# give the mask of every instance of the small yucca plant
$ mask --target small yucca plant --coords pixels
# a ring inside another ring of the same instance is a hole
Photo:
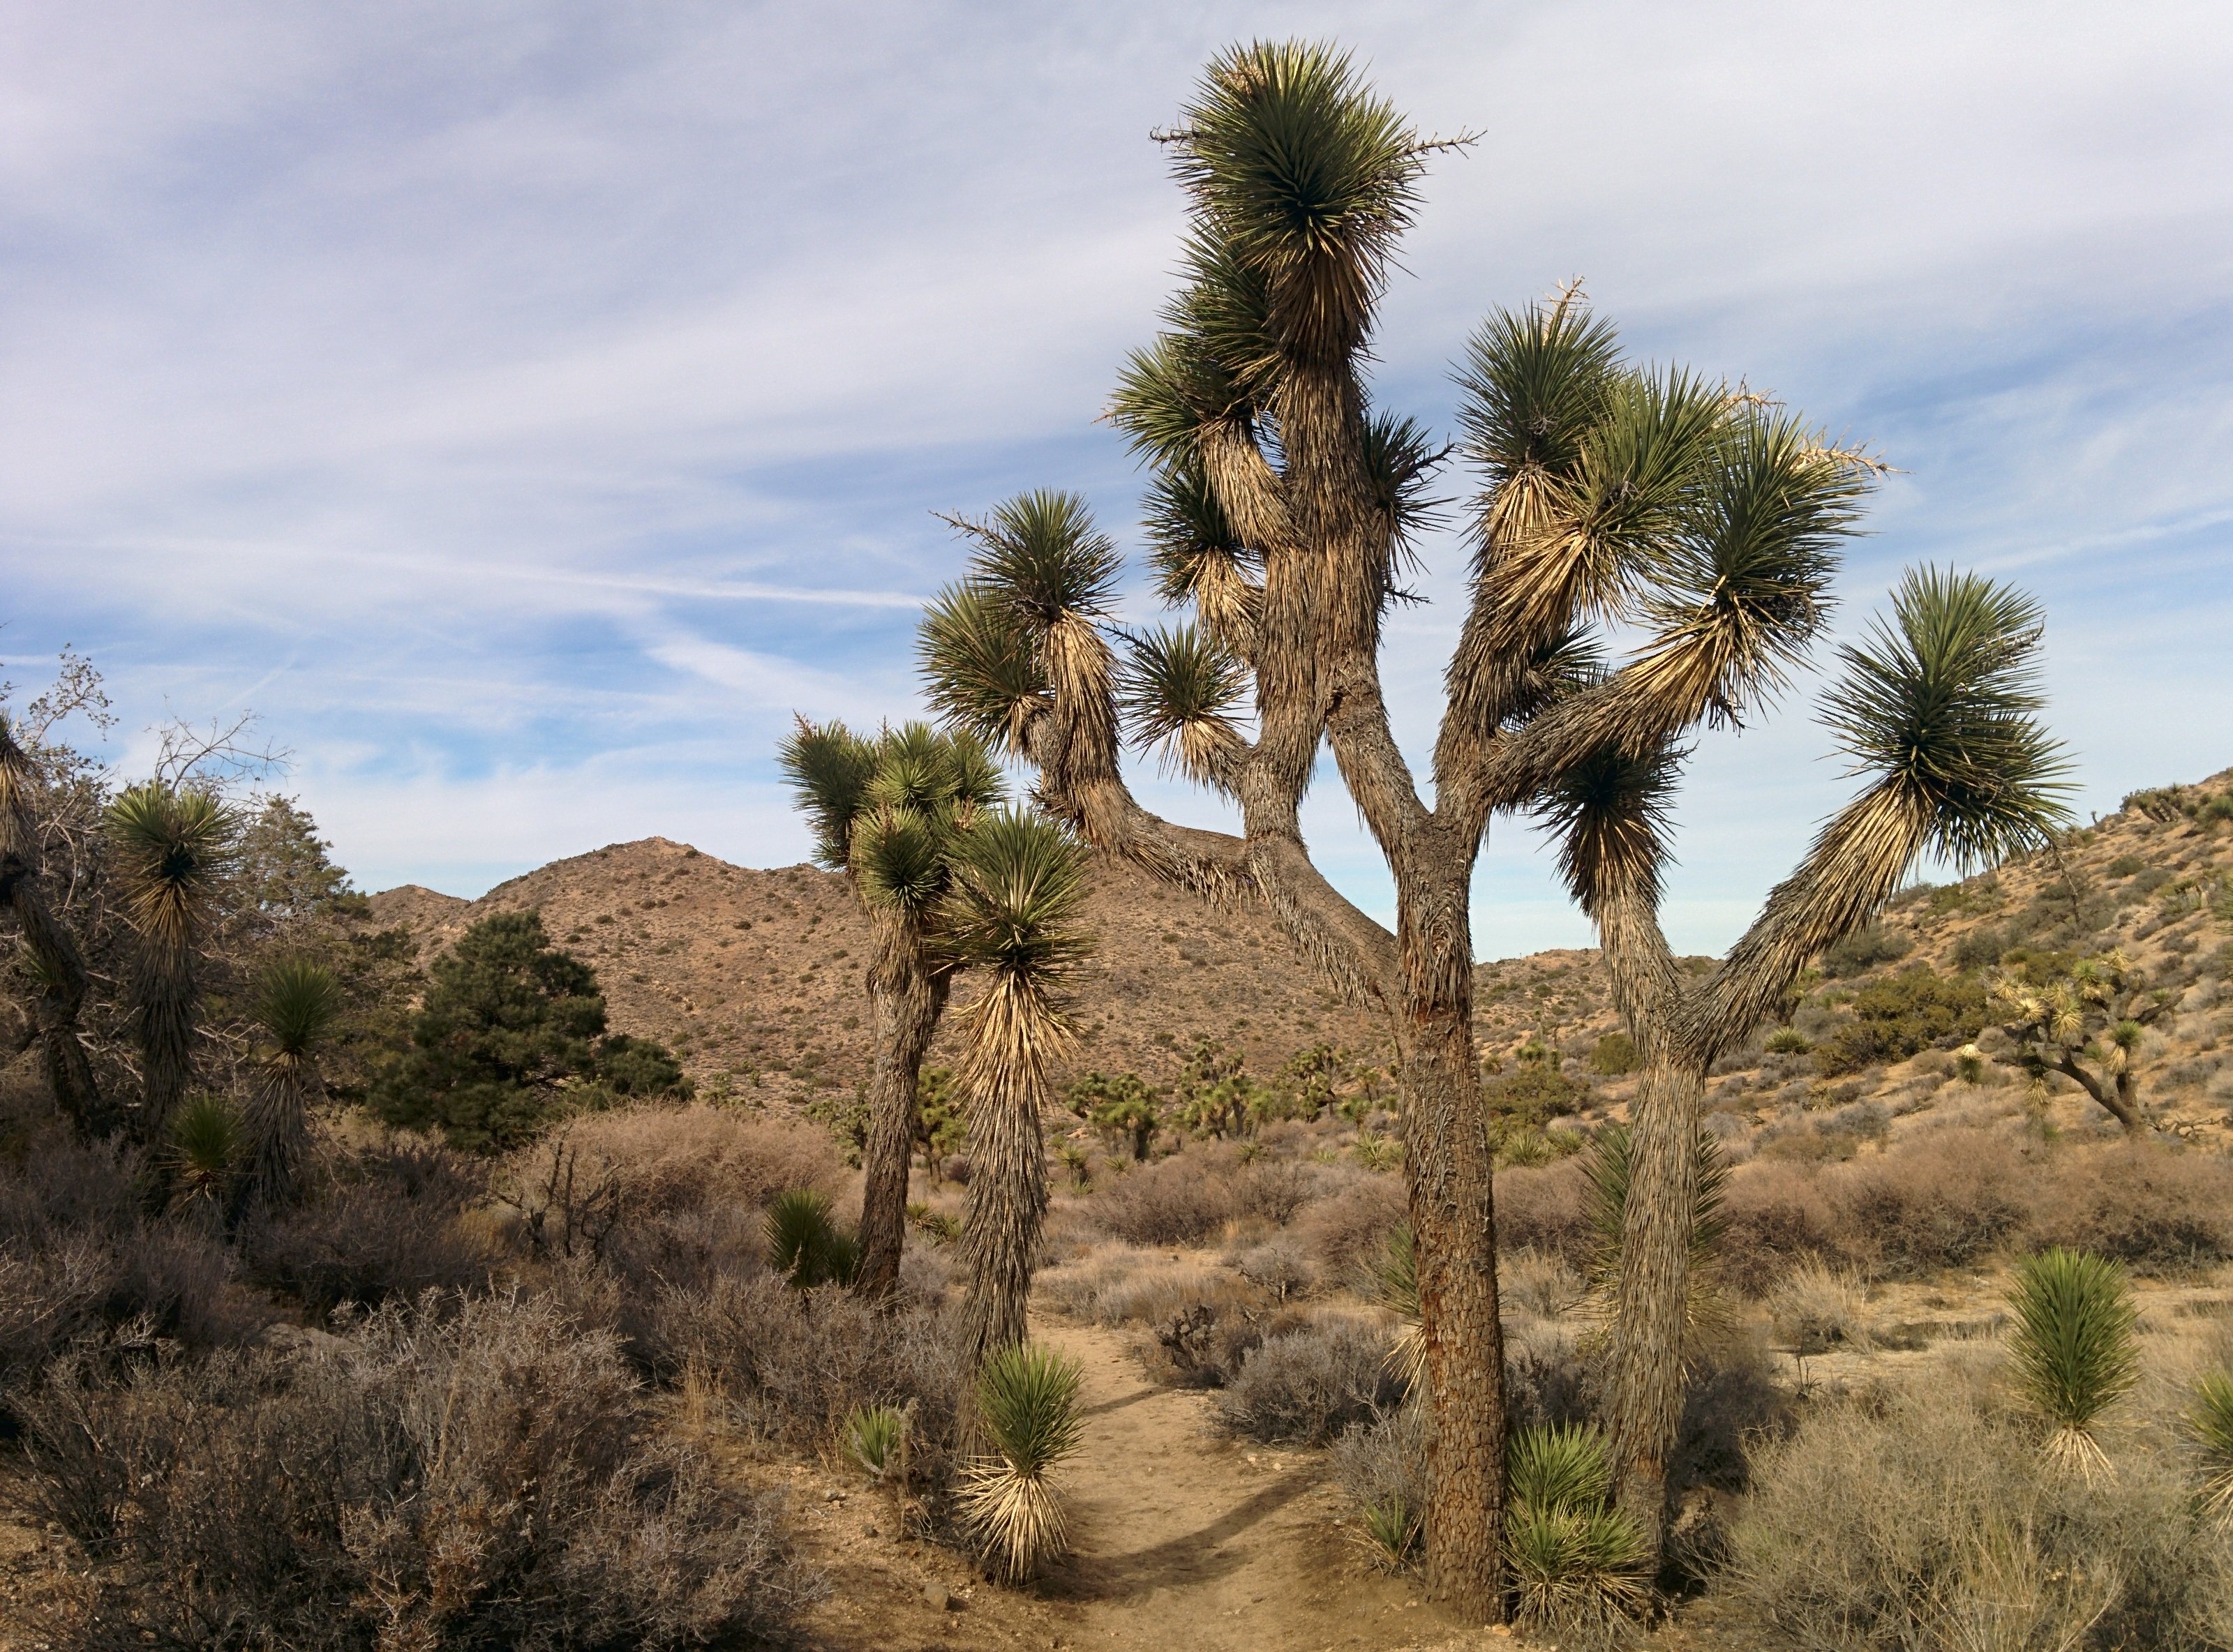
[[[1416,1239],[1408,1222],[1391,1230],[1374,1275],[1375,1294],[1381,1304],[1398,1317],[1400,1331],[1384,1362],[1387,1369],[1413,1394],[1422,1392],[1426,1351],[1417,1272]]]
[[[1646,1597],[1643,1571],[1649,1553],[1645,1535],[1631,1518],[1610,1504],[1611,1473],[1605,1441],[1598,1429],[1585,1426],[1558,1426],[1519,1429],[1507,1447],[1507,1546],[1519,1621],[1523,1628],[1585,1642],[1610,1640],[1626,1631]]]
[[[828,1283],[850,1284],[858,1266],[858,1240],[833,1223],[829,1196],[816,1188],[786,1190],[771,1201],[762,1225],[770,1266],[785,1276],[794,1287],[801,1289]]]
[[[2206,1512],[2222,1520],[2233,1520],[2233,1374],[2219,1370],[2207,1374],[2197,1382],[2193,1403],[2186,1416],[2188,1432],[2199,1454],[2204,1477],[2203,1505]]]
[[[164,1158],[172,1174],[174,1198],[182,1206],[202,1200],[220,1204],[243,1156],[246,1143],[239,1115],[229,1102],[218,1096],[203,1095],[192,1097],[173,1113],[169,1124],[169,1148]]]
[[[881,1480],[902,1463],[908,1419],[900,1408],[889,1405],[878,1404],[854,1408],[847,1416],[843,1428],[846,1452],[863,1468]]]
[[[1078,1402],[1080,1365],[1040,1346],[1012,1345],[989,1355],[980,1377],[977,1399],[982,1425],[996,1454],[977,1462],[965,1474],[960,1497],[963,1516],[978,1537],[990,1571],[1012,1584],[1028,1579],[1046,1559],[1067,1548],[1067,1519],[1058,1493],[1051,1483],[1051,1471],[1077,1449],[1083,1428]]]
[[[1377,1560],[1390,1570],[1400,1570],[1410,1562],[1420,1545],[1423,1526],[1423,1513],[1401,1494],[1394,1494],[1364,1505],[1360,1512],[1362,1536]]]
[[[2093,1432],[2098,1419],[2139,1380],[2136,1312],[2123,1268],[2104,1258],[2056,1247],[2021,1264],[2008,1301],[2016,1323],[2010,1341],[2017,1389],[2023,1402],[2047,1427],[2047,1451],[2056,1462],[2089,1478],[2109,1464]]]

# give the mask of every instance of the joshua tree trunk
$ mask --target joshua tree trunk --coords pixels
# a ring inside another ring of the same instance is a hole
[[[1006,977],[996,977],[982,998],[969,1006],[972,1043],[957,1077],[970,1097],[969,1147],[972,1170],[962,1247],[970,1280],[963,1308],[965,1344],[973,1367],[996,1350],[1025,1342],[1028,1330],[1028,1302],[1040,1231],[1048,1200],[1040,1113],[1046,1098],[1044,1035],[1038,1029],[1040,1012],[1029,990]]]
[[[134,1029],[142,1066],[144,1101],[136,1131],[143,1144],[160,1145],[172,1115],[184,1097],[192,1070],[198,984],[191,946],[146,937],[136,972]]]
[[[2076,1060],[2066,1053],[2051,1064],[2053,1070],[2075,1080],[2094,1101],[2117,1119],[2127,1134],[2137,1135],[2143,1133],[2145,1125],[2134,1101],[2136,1086],[2128,1070],[2116,1073],[2112,1082],[2106,1083],[2086,1070]]]
[[[902,1251],[910,1161],[918,1124],[920,1069],[947,1003],[951,975],[929,966],[920,923],[908,915],[875,914],[876,952],[867,975],[877,1045],[869,1096],[870,1115],[863,1154],[864,1181],[860,1232],[862,1257],[854,1290],[865,1298],[885,1298],[896,1287]]]
[[[296,1065],[269,1070],[259,1076],[245,1110],[244,1131],[251,1146],[249,1161],[238,1180],[230,1219],[237,1224],[252,1204],[259,1203],[269,1211],[293,1200],[309,1156],[307,1073]]]
[[[115,1126],[103,1105],[88,1057],[76,1030],[88,982],[75,940],[41,900],[35,873],[15,862],[0,862],[0,906],[12,908],[20,926],[23,944],[37,976],[39,994],[36,1019],[42,1075],[55,1102],[81,1140],[93,1141],[109,1135]]]
[[[1702,1073],[1663,1059],[1646,1065],[1631,1116],[1631,1180],[1623,1215],[1621,1265],[1616,1303],[1611,1405],[1617,1501],[1647,1532],[1651,1553],[1659,1552],[1666,1521],[1666,1461],[1677,1434],[1686,1389],[1684,1377],[1693,1218],[1700,1167],[1696,1121],[1703,1094]]]
[[[1463,915],[1467,864],[1422,897],[1402,901],[1398,928],[1405,978],[1403,1003],[1397,1021],[1409,1214],[1416,1236],[1424,1366],[1433,1424],[1426,1563],[1428,1587],[1471,1622],[1494,1622],[1501,1616],[1501,1582],[1494,1561],[1501,1543],[1505,1418],[1501,1381],[1503,1354],[1495,1263],[1492,1154],[1481,1106],[1471,1030],[1470,956],[1451,959],[1433,944],[1434,914]]]

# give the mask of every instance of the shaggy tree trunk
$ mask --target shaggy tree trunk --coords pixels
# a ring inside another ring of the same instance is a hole
[[[35,967],[39,985],[36,1021],[42,1075],[55,1102],[82,1141],[94,1141],[112,1133],[115,1122],[107,1115],[77,1025],[88,985],[85,967],[75,940],[48,908],[36,887],[36,872],[11,856],[0,868],[0,907],[12,908],[20,927],[23,946]]]
[[[1688,1062],[1660,1058],[1646,1064],[1632,1112],[1629,1182],[1623,1219],[1612,1352],[1612,1449],[1618,1503],[1642,1526],[1655,1559],[1661,1551],[1667,1512],[1666,1473],[1685,1399],[1685,1349],[1694,1217],[1700,1168],[1696,1119],[1704,1091],[1704,1071]]]
[[[183,1098],[191,1076],[197,987],[192,952],[187,946],[143,940],[143,953],[137,970],[134,1030],[141,1059],[144,1100],[136,1130],[142,1143],[160,1148],[172,1115]]]
[[[1402,1071],[1408,1204],[1414,1232],[1428,1395],[1433,1421],[1425,1568],[1429,1590],[1468,1622],[1501,1623],[1504,1606],[1501,1563],[1504,1484],[1503,1349],[1495,1265],[1492,1153],[1481,1099],[1471,1028],[1471,960],[1466,917],[1468,867],[1461,862],[1409,895],[1399,888],[1399,933],[1403,999],[1396,1019]]]
[[[2132,1101],[2132,1088],[2127,1075],[2119,1074],[2113,1084],[2106,1084],[2093,1076],[2073,1058],[2066,1055],[2054,1065],[2054,1069],[2077,1082],[2094,1101],[2116,1118],[2128,1134],[2138,1135],[2143,1131],[2143,1122]]]
[[[964,1345],[973,1369],[999,1348],[1022,1343],[1028,1333],[1028,1301],[1048,1193],[1039,1111],[1046,1101],[1045,1063],[1052,1041],[1038,995],[1008,978],[995,978],[983,998],[967,1007],[972,1041],[956,1076],[968,1099],[971,1175],[961,1250],[969,1280],[962,1310]]]
[[[863,1162],[864,1177],[860,1230],[861,1260],[854,1290],[863,1298],[887,1298],[897,1285],[903,1245],[910,1163],[919,1117],[920,1070],[946,1004],[949,978],[928,966],[918,926],[904,920],[879,915],[876,919],[876,951],[867,975],[876,1042]]]

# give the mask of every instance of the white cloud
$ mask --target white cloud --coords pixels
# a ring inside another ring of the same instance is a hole
[[[485,2],[351,11],[256,4],[16,10],[0,29],[0,566],[12,658],[77,641],[109,668],[134,719],[253,702],[304,759],[303,788],[376,875],[472,878],[616,836],[729,834],[701,846],[747,861],[797,857],[768,756],[791,708],[866,721],[912,710],[911,608],[957,566],[933,507],[977,507],[1025,485],[1084,485],[1125,530],[1130,472],[1115,435],[1093,423],[1120,355],[1154,326],[1181,211],[1146,130],[1171,116],[1203,54],[1231,37],[1299,31],[1352,41],[1386,90],[1431,128],[1483,134],[1471,157],[1437,163],[1380,341],[1383,390],[1431,418],[1449,413],[1448,363],[1479,314],[1579,272],[1640,352],[1748,375],[1899,464],[1846,581],[1855,621],[1904,561],[1950,557],[2024,579],[2048,601],[2057,720],[2084,758],[2089,799],[2224,764],[2226,570],[2233,255],[2233,23],[2219,6],[1890,5],[1852,12],[1750,3],[1460,5],[565,9]],[[1683,946],[1722,946],[1843,793],[1797,699],[1778,723],[1696,758],[1670,916]],[[1486,857],[1479,942],[1496,953],[1585,935],[1523,829],[1507,828]],[[1423,751],[1455,615],[1445,604],[1392,628],[1390,680],[1400,732]],[[1385,911],[1386,879],[1331,777],[1312,801],[1312,840],[1344,887]],[[1427,590],[1455,595],[1455,546],[1439,545]]]

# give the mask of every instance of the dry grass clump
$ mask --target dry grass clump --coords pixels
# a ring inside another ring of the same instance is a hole
[[[1838,1254],[1878,1278],[1912,1278],[1975,1263],[2021,1232],[2030,1217],[2030,1189],[2040,1173],[2040,1166],[2004,1133],[1956,1127],[1936,1131],[1825,1176],[1825,1188],[1836,1219],[1828,1240]]]
[[[1217,1415],[1228,1431],[1265,1442],[1322,1444],[1400,1402],[1403,1391],[1388,1368],[1392,1339],[1383,1329],[1355,1317],[1326,1313],[1299,1327],[1269,1336],[1248,1354],[1218,1399]]]
[[[290,1360],[264,1350],[190,1363],[141,1363],[120,1386],[99,1386],[74,1362],[22,1404],[34,1497],[82,1550],[86,1564],[72,1569],[65,1639],[88,1648],[282,1645],[296,1649],[686,1647],[779,1631],[817,1584],[785,1556],[778,1502],[725,1489],[703,1458],[653,1429],[649,1402],[609,1336],[581,1333],[548,1304],[508,1296],[385,1309]]]
[[[1498,1171],[1494,1180],[1498,1241],[1501,1251],[1532,1250],[1562,1259],[1577,1269],[1586,1265],[1595,1243],[1595,1233],[1590,1221],[1587,1173],[1580,1158],[1569,1158],[1548,1166],[1513,1167]]]
[[[1732,1530],[1733,1559],[1718,1588],[1730,1611],[1774,1644],[1855,1652],[1890,1648],[2118,1648],[2128,1652],[2190,1652],[2233,1644],[2233,1536],[2204,1518],[2176,1463],[2149,1452],[2128,1451],[2094,1484],[2058,1471],[2035,1447],[2021,1419],[1997,1409],[1986,1390],[1940,1374],[1907,1391],[1821,1408],[1785,1441],[1761,1445],[1753,1454],[1751,1490]]]
[[[1865,1351],[1873,1343],[1865,1285],[1856,1275],[1811,1259],[1801,1264],[1769,1291],[1765,1301],[1770,1330],[1777,1347],[1804,1357],[1835,1351]]]
[[[1328,1278],[1356,1284],[1367,1281],[1383,1251],[1389,1233],[1408,1219],[1403,1180],[1394,1175],[1370,1174],[1352,1180],[1303,1212],[1294,1230]]]
[[[1327,1459],[1334,1478],[1354,1506],[1358,1533],[1377,1564],[1393,1569],[1410,1564],[1421,1542],[1430,1484],[1428,1460],[1428,1419],[1423,1408],[1406,1405],[1376,1415],[1367,1421],[1352,1424],[1331,1444]]]

